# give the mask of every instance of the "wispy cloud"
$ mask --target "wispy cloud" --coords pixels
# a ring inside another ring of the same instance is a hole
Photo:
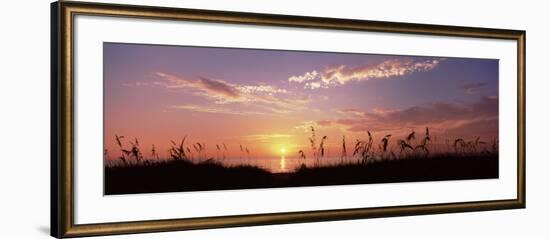
[[[334,122],[329,120],[319,120],[317,121],[311,120],[307,121],[303,121],[294,127],[294,130],[306,132],[310,132],[311,131],[311,127],[313,127],[316,129],[329,128],[333,126],[334,126]]]
[[[242,137],[246,140],[253,141],[269,141],[275,139],[284,139],[293,137],[293,135],[287,134],[280,134],[274,133],[276,134],[261,134],[247,135]]]
[[[328,66],[319,73],[315,70],[301,75],[288,77],[288,81],[292,83],[299,83],[304,84],[304,88],[309,89],[327,88],[333,86],[343,85],[352,81],[366,81],[372,79],[381,79],[402,76],[422,71],[429,71],[433,69],[444,59],[440,58],[435,58],[425,59],[421,60],[405,59],[397,59],[387,60],[380,63],[372,64],[368,64],[356,67],[351,67],[346,65]]]
[[[156,74],[161,80],[154,83],[161,85],[167,88],[172,89],[184,88],[193,90],[195,94],[199,95],[212,100],[217,104],[241,103],[242,104],[256,103],[272,113],[288,113],[294,110],[301,109],[311,101],[310,97],[291,94],[285,89],[270,85],[265,84],[255,85],[241,85],[227,82],[223,80],[214,80],[202,77],[198,79],[190,79],[166,73],[158,72]]]
[[[265,93],[271,95],[279,93],[287,93],[287,89],[282,89],[274,86],[268,85],[243,85],[239,86],[236,86],[237,89],[243,93],[247,94],[260,93]]]
[[[487,85],[487,84],[483,82],[479,82],[477,83],[467,83],[463,85],[463,90],[464,88],[465,93],[470,94],[474,94]]]
[[[123,86],[132,87],[137,87],[148,86],[151,84],[147,82],[136,81],[138,82],[128,82],[122,83]]]
[[[156,83],[163,85],[167,88],[175,89],[176,88],[188,88],[197,90],[199,94],[212,98],[216,99],[216,102],[219,103],[238,102],[246,100],[245,99],[239,90],[233,85],[226,82],[222,80],[214,80],[201,77],[201,78],[194,80],[160,72],[158,72],[155,74],[165,81]]]
[[[303,75],[289,77],[288,81],[291,82],[295,82],[300,83],[313,80],[317,78],[318,74],[319,75],[317,71],[313,70],[314,71],[304,73]]]
[[[349,115],[349,114],[357,116],[364,116],[365,114],[362,110],[355,108],[345,108],[343,109],[337,110],[337,112],[342,114]]]
[[[204,113],[222,114],[243,115],[262,115],[262,113],[260,112],[248,111],[239,111],[226,108],[218,107],[205,106],[199,105],[194,105],[188,104],[186,105],[174,105],[170,106],[171,109],[184,110],[195,112]]]

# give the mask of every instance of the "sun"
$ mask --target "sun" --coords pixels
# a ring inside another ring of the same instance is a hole
[[[292,153],[290,152],[293,152],[295,147],[293,143],[288,141],[281,141],[283,140],[276,142],[272,142],[269,147],[270,147],[270,150],[269,150],[272,155],[272,156],[279,157],[285,157]]]
[[[281,146],[279,152],[280,150],[280,152],[282,155],[286,154],[287,150],[285,146]]]

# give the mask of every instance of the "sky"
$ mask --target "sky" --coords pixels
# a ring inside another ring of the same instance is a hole
[[[344,136],[350,149],[357,139],[364,140],[368,131],[372,132],[376,145],[384,135],[392,134],[389,148],[396,147],[395,141],[414,131],[423,136],[427,126],[435,144],[442,145],[457,138],[472,140],[477,137],[488,142],[498,138],[498,60],[421,56],[407,56],[296,51],[131,44],[117,43],[104,43],[104,146],[111,152],[118,150],[114,135],[124,135],[123,145],[129,145],[128,140],[137,138],[145,157],[150,156],[153,143],[160,157],[167,157],[171,139],[178,142],[185,136],[188,145],[198,142],[205,144],[207,154],[215,156],[217,146],[227,145],[229,157],[239,157],[242,147],[248,149],[252,157],[278,157],[282,155],[293,156],[300,150],[310,150],[309,139],[313,125],[318,140],[327,135],[326,146],[329,155],[338,155]]]

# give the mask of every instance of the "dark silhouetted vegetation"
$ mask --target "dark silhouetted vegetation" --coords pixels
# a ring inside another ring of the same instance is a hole
[[[303,165],[293,172],[285,173],[273,173],[255,166],[244,165],[238,166],[226,166],[211,159],[196,163],[185,160],[179,160],[159,161],[128,165],[120,164],[105,167],[105,195],[122,194],[219,190],[288,187],[381,183],[477,179],[498,178],[498,155],[478,153],[465,156],[458,156],[454,154],[442,154],[428,158],[405,158],[397,160],[383,160],[372,162],[368,164],[358,163],[342,163],[331,165],[308,167]]]
[[[307,150],[298,150],[296,158],[301,165],[292,172],[280,173],[273,173],[265,169],[251,165],[228,166],[222,163],[228,156],[227,146],[223,144],[215,144],[215,157],[209,157],[206,152],[206,144],[198,142],[186,146],[186,136],[177,142],[172,140],[168,159],[160,159],[154,145],[151,149],[151,155],[148,160],[143,156],[138,139],[128,141],[128,148],[124,143],[124,136],[115,135],[115,139],[120,151],[119,160],[108,160],[109,151],[105,150],[106,163],[105,168],[105,195],[121,194],[171,192],[285,187],[338,185],[429,181],[498,178],[498,143],[495,139],[490,145],[478,137],[469,141],[459,138],[455,139],[451,149],[451,140],[446,140],[446,153],[430,151],[431,138],[429,128],[425,129],[424,136],[415,144],[417,135],[414,130],[403,139],[396,139],[394,147],[390,147],[392,135],[387,134],[379,140],[375,140],[371,132],[366,131],[366,139],[357,139],[350,156],[347,152],[345,136],[342,140],[340,161],[332,164],[322,162],[326,157],[325,149],[328,137],[324,136],[317,142],[315,129],[311,127],[309,140],[313,162],[311,166],[305,164]],[[240,153],[239,158],[249,160],[251,156],[248,147],[239,144]],[[374,147],[374,142],[378,142],[378,148]],[[394,148],[399,153],[394,153]]]

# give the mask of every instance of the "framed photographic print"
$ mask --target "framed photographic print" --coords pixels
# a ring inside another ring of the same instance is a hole
[[[69,237],[351,219],[521,208],[525,208],[525,31],[279,15],[76,2],[57,2],[52,4],[52,86],[51,229],[53,237]]]

